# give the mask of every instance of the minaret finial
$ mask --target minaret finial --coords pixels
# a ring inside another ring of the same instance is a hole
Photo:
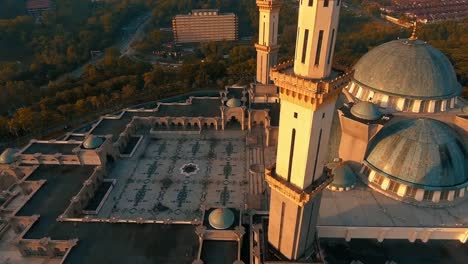
[[[408,39],[412,41],[419,39],[417,37],[417,22],[416,20],[413,24],[413,31],[411,37]]]

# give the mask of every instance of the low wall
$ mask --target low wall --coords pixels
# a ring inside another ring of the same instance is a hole
[[[354,239],[376,239],[380,242],[387,239],[406,239],[413,243],[418,239],[425,243],[431,240],[458,240],[462,243],[466,243],[468,236],[468,227],[457,227],[453,228],[445,227],[363,227],[341,226],[317,226],[318,232],[318,236],[321,238],[343,238],[347,241]]]

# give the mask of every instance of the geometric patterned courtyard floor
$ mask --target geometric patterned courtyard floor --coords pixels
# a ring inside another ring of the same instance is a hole
[[[187,221],[198,219],[202,216],[200,208],[217,207],[228,207],[243,208],[246,200],[246,194],[248,190],[245,141],[245,137],[243,131],[228,131],[192,136],[177,135],[171,138],[159,139],[153,139],[146,137],[133,157],[127,160],[119,160],[109,177],[117,179],[117,184],[98,217],[105,218],[117,217],[123,219],[134,219],[139,218],[157,220],[169,220]]]

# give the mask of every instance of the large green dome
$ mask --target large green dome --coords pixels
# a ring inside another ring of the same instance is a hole
[[[425,118],[419,119],[408,119],[395,123],[383,128],[371,141],[368,148],[366,156],[366,162],[377,171],[389,177],[406,184],[421,188],[439,190],[463,184],[468,184],[468,161],[466,141],[466,135],[460,135],[448,125],[442,122],[436,120]]]
[[[454,69],[448,58],[441,52],[425,42],[420,40],[414,40],[402,39],[389,42],[381,45],[371,50],[360,59],[353,68],[355,69],[354,78],[355,83],[364,87],[387,95],[417,99],[441,99],[450,98],[459,95],[462,89],[461,85],[458,83]]]

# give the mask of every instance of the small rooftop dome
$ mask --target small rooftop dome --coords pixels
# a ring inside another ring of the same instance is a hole
[[[230,209],[226,208],[219,208],[212,211],[209,216],[209,224],[214,228],[220,230],[224,230],[229,228],[233,225],[234,221],[234,214]]]
[[[349,165],[343,162],[338,162],[340,163],[334,163],[327,166],[332,169],[332,173],[334,176],[333,182],[329,184],[329,189],[336,190],[348,190],[354,188],[354,187],[356,183],[356,176],[352,169],[349,166]]]
[[[463,113],[468,114],[468,105],[467,105],[463,107],[462,110]]]
[[[86,139],[83,143],[83,147],[86,149],[95,149],[100,147],[104,141],[102,138],[94,136],[95,135],[91,135],[86,138]]]
[[[15,152],[13,149],[7,148],[0,156],[0,164],[10,164],[16,161]]]
[[[361,101],[351,107],[351,114],[361,119],[372,121],[380,119],[382,116],[382,114],[376,105],[370,102],[365,101]]]
[[[226,102],[226,106],[231,107],[240,107],[242,104],[241,100],[240,100],[236,98],[232,98],[230,99]]]

